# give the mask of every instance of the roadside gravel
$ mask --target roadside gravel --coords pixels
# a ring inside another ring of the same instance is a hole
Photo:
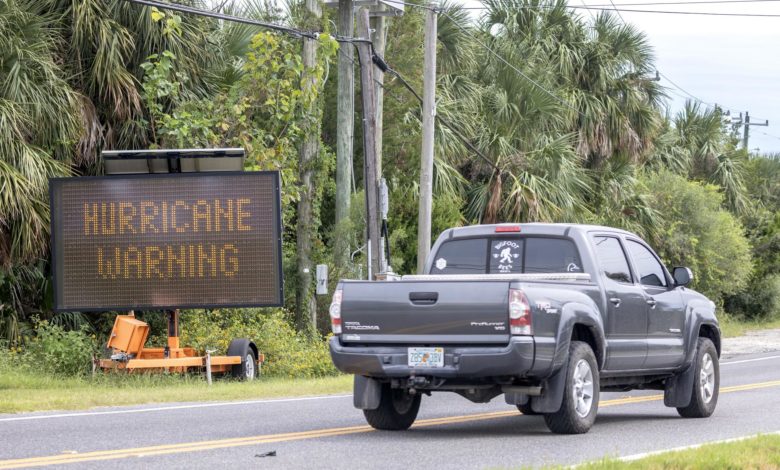
[[[722,354],[728,356],[742,354],[761,353],[775,351],[780,351],[780,329],[769,329],[765,330],[759,330],[749,331],[743,336],[731,338],[724,338],[722,341]]]

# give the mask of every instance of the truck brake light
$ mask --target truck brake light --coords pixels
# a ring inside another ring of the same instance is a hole
[[[338,335],[342,333],[341,314],[342,289],[335,290],[329,310],[331,321],[331,325],[332,331],[334,335]]]
[[[531,310],[529,302],[522,290],[518,289],[509,289],[509,315],[510,331],[512,335],[532,335],[531,314]]]
[[[520,232],[521,232],[521,226],[519,225],[500,225],[495,228],[495,233]]]

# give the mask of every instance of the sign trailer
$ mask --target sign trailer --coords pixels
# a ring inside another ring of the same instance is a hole
[[[190,150],[113,152],[105,157],[107,171],[119,174],[96,177],[56,178],[50,180],[52,249],[55,309],[59,311],[129,311],[130,315],[118,315],[108,345],[113,351],[111,359],[99,361],[103,368],[184,370],[190,367],[207,367],[208,371],[229,372],[244,378],[254,378],[259,351],[248,339],[234,340],[226,357],[199,356],[190,348],[180,348],[178,340],[178,308],[280,307],[283,303],[281,239],[280,179],[278,172],[219,171],[242,166],[242,149],[221,150]],[[169,312],[168,344],[167,348],[143,348],[150,329],[147,324],[134,318],[133,310],[165,310]]]

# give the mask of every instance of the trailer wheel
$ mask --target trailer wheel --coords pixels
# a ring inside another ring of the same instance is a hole
[[[257,355],[251,343],[248,339],[243,338],[232,340],[228,348],[227,356],[240,356],[242,359],[240,364],[236,364],[232,366],[232,376],[242,381],[253,380],[257,377],[258,372],[257,361]]]

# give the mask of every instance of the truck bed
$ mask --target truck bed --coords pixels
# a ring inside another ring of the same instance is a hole
[[[379,344],[508,344],[510,335],[509,322],[509,289],[513,283],[549,281],[554,282],[588,282],[590,278],[589,274],[575,273],[548,273],[544,274],[467,275],[419,275],[405,276],[399,281],[374,282],[362,281],[342,281],[343,296],[341,311],[343,333],[342,338],[343,343]]]

